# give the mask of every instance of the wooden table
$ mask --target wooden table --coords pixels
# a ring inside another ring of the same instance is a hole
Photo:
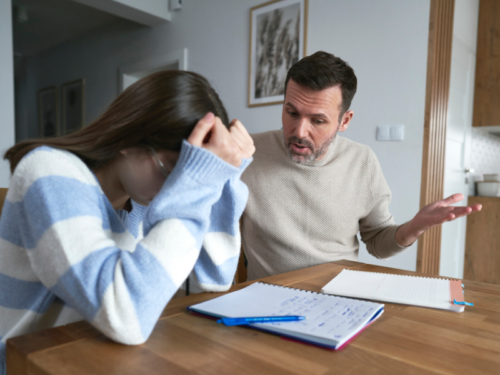
[[[386,303],[384,314],[343,350],[334,351],[282,339],[278,336],[242,327],[227,327],[186,312],[186,307],[222,295],[206,293],[175,299],[168,304],[148,341],[140,346],[125,346],[112,342],[84,321],[10,339],[7,344],[7,361],[8,375],[37,374],[93,374],[97,375],[156,374],[365,374],[500,374],[500,286],[464,280],[466,300],[474,303],[475,307],[466,307],[464,314]],[[415,275],[417,273],[346,261],[339,261],[262,279],[268,282],[314,291],[318,290],[345,268],[390,273]],[[252,283],[248,282],[234,286],[231,290],[237,290]]]

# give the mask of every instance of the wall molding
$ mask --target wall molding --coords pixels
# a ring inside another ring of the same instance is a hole
[[[425,107],[423,152],[420,203],[421,208],[433,202],[443,199],[444,172],[446,137],[447,115],[450,79],[454,12],[455,0],[431,0],[430,13]],[[435,275],[439,274],[441,242],[441,226],[436,226],[425,232],[418,240],[417,261],[417,272],[427,273]]]
[[[110,14],[147,26],[152,27],[165,22],[172,20],[172,15],[168,7],[168,0],[72,0],[90,7],[95,8]]]

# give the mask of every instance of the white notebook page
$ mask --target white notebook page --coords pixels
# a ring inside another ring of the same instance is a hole
[[[326,285],[322,290],[324,293],[396,303],[405,304],[442,309],[460,312],[464,310],[463,306],[451,305],[450,280],[412,276],[357,271],[345,269]]]
[[[341,344],[354,335],[368,323],[377,312],[383,308],[381,304],[327,295],[262,283],[255,283],[243,289],[190,307],[193,310],[220,317],[244,317],[267,316],[296,315],[307,316],[306,320],[294,322],[254,323],[252,326],[287,334],[291,332],[321,338],[333,340]]]

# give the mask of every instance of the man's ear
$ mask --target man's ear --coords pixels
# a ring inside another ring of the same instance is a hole
[[[342,117],[338,132],[344,132],[348,127],[353,117],[354,113],[352,110],[348,110],[350,111],[346,111]]]

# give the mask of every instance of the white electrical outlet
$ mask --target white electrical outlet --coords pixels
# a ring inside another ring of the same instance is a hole
[[[396,141],[402,141],[404,138],[404,125],[392,125],[390,128],[390,136],[391,140]]]
[[[377,132],[376,139],[380,141],[402,141],[404,138],[404,125],[382,125],[377,127]]]
[[[390,126],[378,126],[377,129],[377,140],[382,141],[387,141],[391,140],[390,135]]]

